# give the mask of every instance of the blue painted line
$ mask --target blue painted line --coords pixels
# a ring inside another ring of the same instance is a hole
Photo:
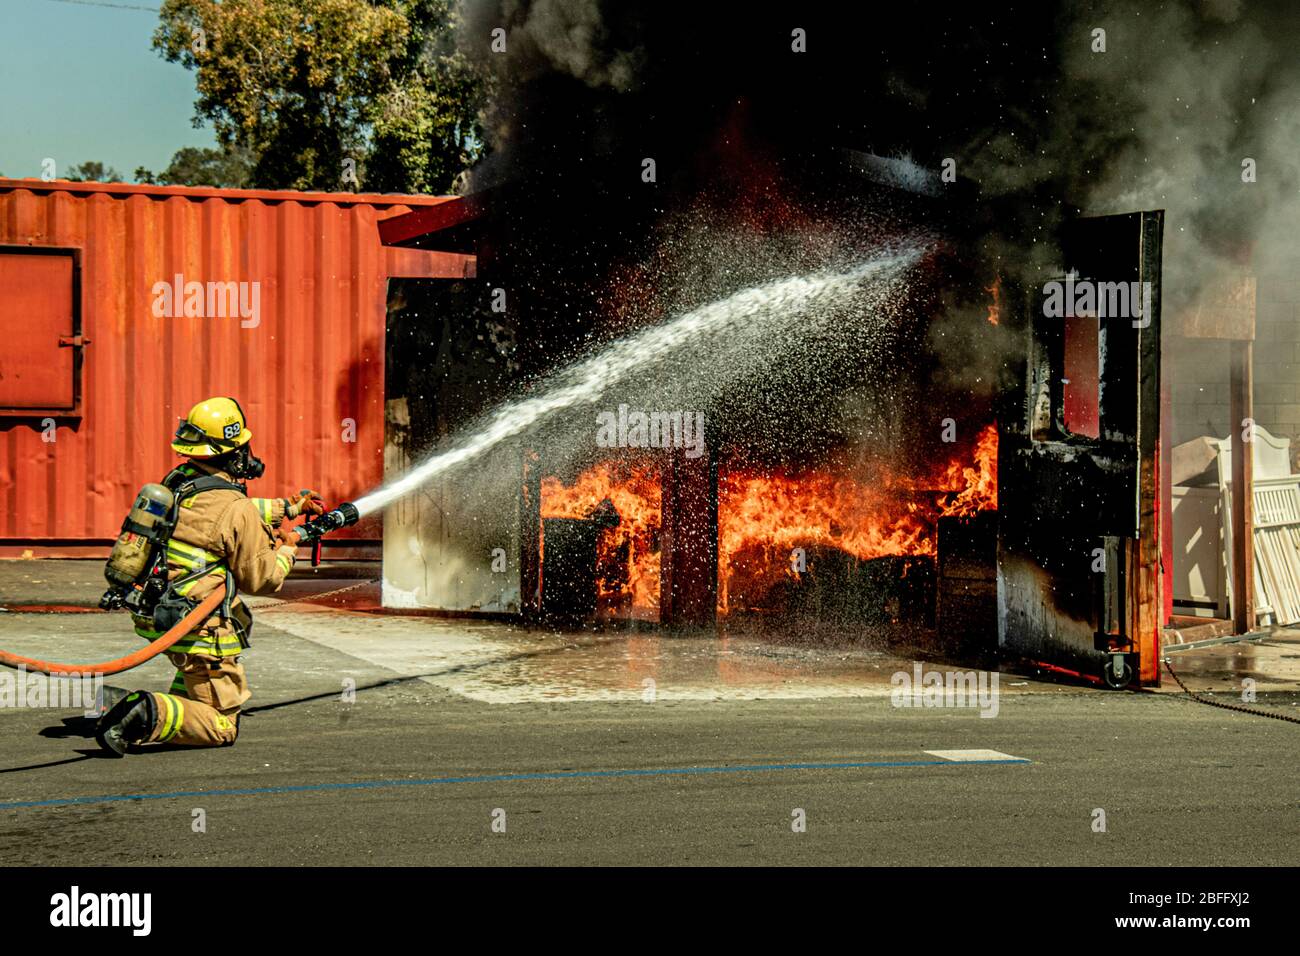
[[[545,780],[765,772],[781,771],[892,768],[935,766],[955,767],[997,764],[1028,764],[1029,759],[1012,758],[963,761],[936,760],[818,763],[792,763],[768,765],[742,765],[734,766],[539,772],[400,780],[381,780],[254,788],[73,797],[48,800],[0,803],[0,810],[152,800],[233,796],[253,796],[310,792],[368,790],[400,787],[495,782],[493,783]]]

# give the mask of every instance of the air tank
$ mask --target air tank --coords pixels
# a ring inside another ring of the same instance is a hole
[[[137,583],[150,569],[150,559],[155,541],[161,541],[174,499],[173,493],[164,485],[151,483],[142,487],[125,521],[105,567],[105,576],[110,585],[124,587]]]

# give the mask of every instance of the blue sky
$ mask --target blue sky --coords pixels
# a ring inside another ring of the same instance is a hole
[[[96,159],[117,169],[129,182],[137,165],[161,170],[180,146],[212,146],[215,140],[209,127],[195,129],[191,124],[195,95],[193,73],[163,60],[150,46],[158,13],[135,8],[158,6],[158,0],[86,0],[76,3],[59,0],[0,0],[0,174],[10,177],[40,176],[43,157],[54,157],[60,178],[69,165]]]

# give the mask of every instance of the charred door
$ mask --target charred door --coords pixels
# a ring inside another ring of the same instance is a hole
[[[1158,211],[1080,220],[1070,225],[1063,239],[1064,272],[1031,293],[1024,321],[1025,365],[1000,419],[998,587],[999,643],[1004,655],[1105,676],[1113,684],[1127,683],[1130,673],[1145,684],[1158,683],[1158,643],[1163,613],[1159,561],[1160,283],[1163,213]]]

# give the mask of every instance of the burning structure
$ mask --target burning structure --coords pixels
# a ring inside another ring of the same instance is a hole
[[[412,448],[436,448],[488,406],[513,394],[544,394],[553,371],[629,336],[785,280],[847,270],[875,256],[905,254],[907,266],[861,296],[822,300],[798,322],[762,321],[647,363],[520,439],[469,480],[450,477],[417,514],[386,527],[391,603],[672,626],[813,619],[935,623],[953,647],[1017,657],[1119,683],[1158,681],[1158,646],[1173,619],[1169,457],[1179,400],[1167,354],[1187,351],[1184,321],[1237,250],[1252,249],[1258,270],[1270,267],[1274,216],[1250,196],[1260,227],[1211,188],[1199,204],[1159,189],[1135,158],[1143,149],[1167,155],[1171,120],[1131,88],[1132,69],[1163,89],[1168,65],[1235,31],[1231,9],[1168,10],[1155,53],[1141,43],[1149,28],[1125,5],[1066,11],[1035,4],[994,16],[945,13],[935,28],[893,32],[877,65],[857,35],[811,15],[778,36],[769,17],[717,24],[695,11],[691,38],[640,12],[542,3],[506,8],[472,5],[466,32],[504,23],[509,41],[493,122],[495,154],[476,175],[483,216],[411,242],[451,250],[473,235],[484,279],[468,315],[440,322],[437,358],[420,343],[398,363],[447,419],[408,425]],[[703,416],[704,453],[597,441],[599,420],[625,406]],[[447,353],[475,355],[477,408],[447,378]],[[398,328],[429,321],[436,293],[408,291]],[[1252,91],[1273,103],[1293,77],[1257,80]],[[496,548],[508,558],[504,572],[466,572]],[[1131,110],[1146,126],[1107,123],[1097,110]],[[957,80],[966,67],[984,84],[976,98]],[[1089,26],[1104,15],[1111,26],[1109,49]],[[1178,216],[1171,258],[1164,251],[1167,215]],[[815,38],[816,55],[800,56],[799,37]],[[1049,37],[1061,54],[1044,67]]]
[[[783,585],[798,584],[832,553],[863,563],[877,558],[936,557],[939,521],[945,517],[970,518],[982,510],[997,510],[997,429],[989,424],[976,441],[970,464],[963,462],[960,451],[928,481],[884,478],[880,484],[852,478],[850,471],[824,467],[766,469],[736,460],[720,467],[716,485],[717,612],[760,610],[779,600]],[[543,479],[540,490],[541,518],[587,518],[608,502],[620,518],[599,540],[597,583],[602,604],[611,614],[658,619],[662,589],[660,536],[663,528],[662,466],[613,459],[586,468],[569,486],[553,475]]]

